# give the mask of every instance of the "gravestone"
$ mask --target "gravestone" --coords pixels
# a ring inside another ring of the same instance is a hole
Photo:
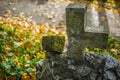
[[[75,58],[79,58],[84,51],[84,50],[86,47],[95,48],[107,48],[107,44],[108,34],[108,27],[106,30],[106,27],[92,27],[87,24],[87,20],[86,19],[90,17],[88,16],[87,15],[87,5],[83,3],[78,4],[78,3],[76,4],[72,4],[68,5],[68,7],[66,9],[66,23],[67,27],[68,41],[69,42],[68,49],[68,56],[71,57]]]

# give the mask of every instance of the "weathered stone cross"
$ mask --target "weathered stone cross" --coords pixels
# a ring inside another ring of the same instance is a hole
[[[68,5],[68,7],[66,9],[66,19],[67,31],[69,44],[68,49],[68,54],[70,57],[74,57],[79,58],[86,47],[95,48],[107,48],[107,47],[108,32],[106,31],[109,31],[108,28],[104,27],[89,27],[86,21],[86,18],[89,18],[89,16],[87,16],[87,5],[83,3],[79,4],[72,4]]]

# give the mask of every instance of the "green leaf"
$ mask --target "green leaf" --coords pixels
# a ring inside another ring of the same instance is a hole
[[[27,73],[32,76],[34,73],[33,69],[31,68],[29,68],[25,71],[29,72]]]

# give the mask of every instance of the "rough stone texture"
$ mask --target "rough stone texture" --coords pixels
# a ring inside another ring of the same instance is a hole
[[[63,50],[64,45],[65,41],[65,37],[63,36],[43,36],[42,41],[42,45],[44,50],[51,52],[62,52]]]
[[[58,54],[46,53],[48,54],[47,57],[46,63],[45,63],[43,67],[42,65],[42,67],[40,66],[38,64],[37,69],[37,73],[39,68],[39,70],[40,70],[40,67],[41,67],[41,69],[41,71],[38,71],[41,72],[42,75],[42,76],[38,74],[37,76],[37,80],[60,80],[69,79],[70,77],[70,80],[73,75],[72,71],[73,73],[73,70],[69,68],[68,69],[67,60],[59,57],[61,56]],[[44,69],[44,73],[43,71]]]
[[[78,52],[78,49],[80,52],[80,48],[82,50],[81,48],[83,48],[83,45],[80,43],[83,42],[85,40],[84,33],[84,18],[86,17],[84,17],[86,14],[85,15],[86,11],[86,4],[70,4],[66,9],[66,21],[68,36],[69,43],[68,50],[68,54],[69,52],[70,56],[74,56],[77,57],[81,55],[76,53]]]
[[[120,80],[120,67],[118,61],[114,58],[107,54],[100,55],[96,54],[86,53],[82,54],[79,58],[72,58],[68,56],[69,57],[65,57],[61,54],[57,54],[58,52],[61,53],[63,49],[64,45],[63,46],[64,41],[64,37],[54,36],[45,36],[44,35],[42,45],[43,43],[43,47],[47,52],[47,56],[46,54],[47,59],[44,62],[44,64],[38,63],[36,67],[37,67],[37,80]],[[58,45],[62,47],[59,49],[54,49],[54,47],[59,47],[53,44],[60,44]],[[52,45],[52,49],[51,47]]]
[[[98,69],[99,72],[102,73],[104,69],[103,68],[104,64],[105,66],[105,58],[101,56],[99,56],[95,54],[94,55],[92,54],[84,54],[84,60],[86,63],[87,64],[89,65],[87,66]],[[99,71],[100,66],[101,68]]]
[[[71,58],[64,58],[60,56],[62,55],[50,53],[48,51],[47,59],[44,65],[44,66],[40,67],[42,66],[37,66],[37,71],[41,72],[42,75],[42,76],[39,74],[37,74],[37,80],[120,80],[120,66],[115,67],[114,70],[112,68],[106,69],[104,68],[106,68],[106,64],[109,64],[108,59],[111,61],[112,60],[114,60],[114,58],[107,54],[101,55],[93,54],[89,53],[85,53],[78,59],[80,60]],[[115,65],[117,65],[118,62],[114,64]],[[41,71],[40,70],[41,67]]]
[[[119,63],[118,63],[117,59],[114,58],[109,55],[102,55],[106,58],[105,69],[105,70],[112,69],[114,70],[117,66],[118,68]]]
[[[119,78],[120,78],[120,62],[119,65],[116,70],[116,73]]]
[[[99,33],[91,33],[93,32],[89,33],[91,32],[86,32],[85,35],[85,47],[96,48],[103,48],[101,49],[105,48],[103,49],[107,48],[107,46],[108,34],[106,33],[101,33],[103,32]]]
[[[90,29],[85,29],[89,27],[86,27],[87,25],[87,16],[88,18],[86,11],[87,11],[86,4],[70,4],[66,9],[66,23],[67,27],[68,39],[69,42],[68,51],[69,54],[68,54],[70,57],[79,58],[84,50],[85,47],[98,48],[107,48],[107,44],[108,34],[106,31],[105,33],[106,29],[105,31],[103,27],[101,30],[101,27],[97,27],[95,30],[94,27],[90,27],[88,28]],[[91,29],[93,30],[91,33]]]
[[[114,72],[109,71],[105,71],[104,74],[104,79],[107,80],[116,80],[116,76]]]

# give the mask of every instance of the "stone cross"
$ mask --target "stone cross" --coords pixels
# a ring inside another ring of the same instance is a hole
[[[68,7],[66,9],[66,23],[67,27],[68,41],[69,42],[68,49],[68,56],[70,57],[79,58],[83,52],[86,47],[95,48],[107,48],[107,44],[108,34],[108,27],[106,30],[106,27],[91,27],[87,26],[90,24],[87,24],[87,20],[86,19],[90,17],[88,16],[87,15],[87,5],[83,3],[79,3],[81,4],[72,4],[68,5]]]

